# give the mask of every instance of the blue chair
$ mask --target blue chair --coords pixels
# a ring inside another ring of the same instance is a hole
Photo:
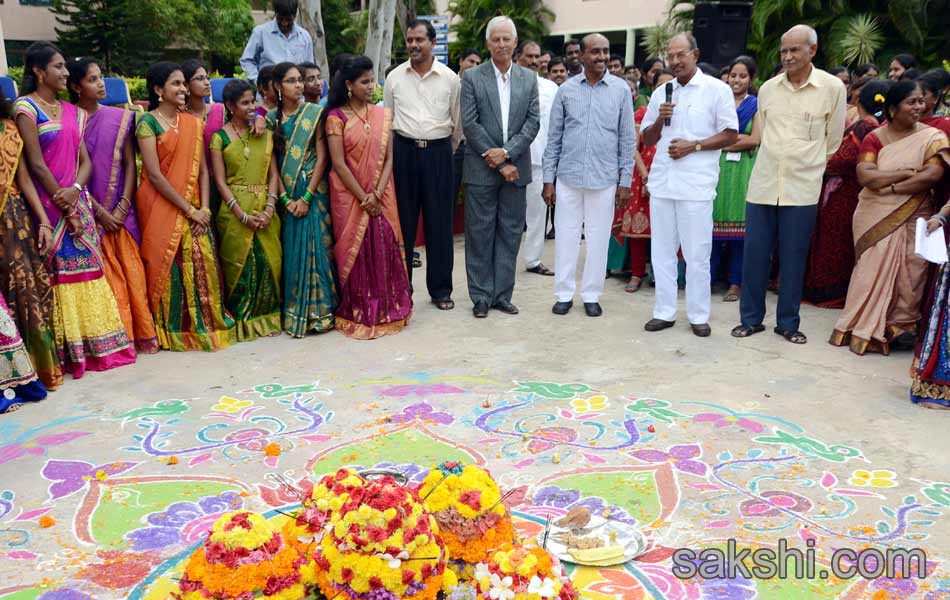
[[[18,95],[16,82],[10,77],[4,76],[0,78],[0,87],[6,99],[11,102],[16,99]]]
[[[214,78],[210,80],[212,93],[211,98],[212,102],[217,103],[223,103],[223,90],[226,84],[235,78]]]
[[[106,91],[106,97],[99,103],[107,106],[125,106],[131,104],[131,100],[129,90],[125,80],[118,77],[105,77],[104,80]]]

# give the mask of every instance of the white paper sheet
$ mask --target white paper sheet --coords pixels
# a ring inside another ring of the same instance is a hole
[[[938,264],[943,264],[948,262],[948,253],[943,228],[940,228],[927,235],[927,222],[924,218],[920,217],[916,220],[915,245],[915,253],[922,258],[930,262]]]

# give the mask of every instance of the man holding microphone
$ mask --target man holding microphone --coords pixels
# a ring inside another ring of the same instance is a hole
[[[705,75],[697,67],[700,52],[693,34],[683,33],[674,37],[668,44],[668,61],[676,79],[653,93],[641,126],[641,134],[646,145],[658,145],[649,178],[651,235],[651,258],[656,281],[656,292],[653,318],[645,324],[645,330],[654,332],[674,326],[677,310],[677,252],[681,247],[686,263],[686,287],[687,314],[693,333],[700,337],[710,336],[710,256],[712,245],[712,213],[719,173],[720,150],[733,144],[737,140],[738,122],[732,93],[728,85],[716,78]]]

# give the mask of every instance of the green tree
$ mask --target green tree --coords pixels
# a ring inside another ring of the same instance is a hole
[[[155,26],[159,18],[151,3],[139,0],[54,0],[52,8],[57,24],[56,29],[59,44],[66,53],[72,56],[89,55],[97,57],[107,72],[130,72],[142,69],[147,63],[155,58],[164,46],[164,30]]]
[[[159,15],[160,26],[177,46],[197,51],[201,57],[206,59],[217,58],[224,64],[233,65],[238,61],[252,30],[254,23],[249,0],[202,0],[198,2],[191,0],[147,0],[153,4]]]
[[[461,19],[450,24],[450,30],[456,34],[456,40],[450,44],[450,57],[454,61],[465,48],[481,48],[485,46],[485,33],[488,22],[495,16],[506,15],[514,21],[520,40],[531,39],[540,41],[549,31],[548,24],[554,20],[555,14],[540,0],[450,0],[449,11]]]

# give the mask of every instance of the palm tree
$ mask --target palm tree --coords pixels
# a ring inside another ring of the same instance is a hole
[[[830,27],[827,43],[828,48],[826,55],[830,64],[854,65],[871,62],[884,46],[885,37],[878,19],[865,13],[838,18]]]
[[[555,14],[543,4],[543,0],[450,0],[449,11],[459,18],[450,25],[450,29],[457,37],[450,45],[450,55],[454,61],[458,54],[468,48],[482,48],[485,44],[485,33],[488,22],[495,16],[505,15],[511,18],[516,26],[519,39],[524,40],[530,39],[540,41],[549,31],[548,24],[554,21]]]

